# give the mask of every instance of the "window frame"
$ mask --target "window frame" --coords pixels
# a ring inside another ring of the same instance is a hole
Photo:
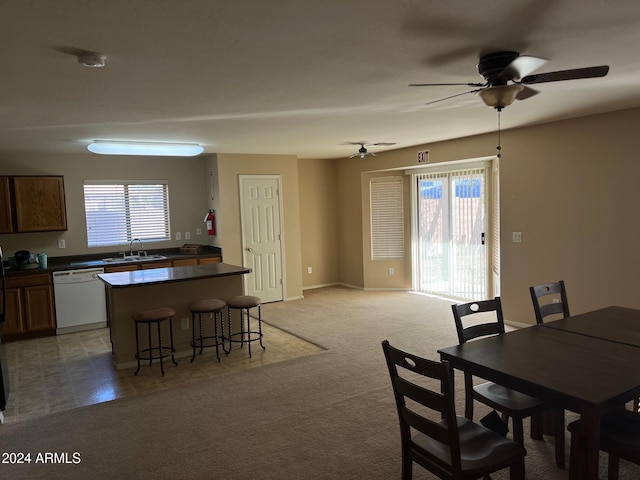
[[[168,180],[85,180],[83,184],[83,194],[87,239],[87,247],[92,248],[127,245],[136,238],[146,243],[167,241],[171,240],[170,222]],[[99,221],[103,222],[97,233],[90,233]],[[155,192],[153,187],[161,187],[160,193]],[[154,201],[156,206],[145,212]],[[102,214],[96,213],[102,205]]]

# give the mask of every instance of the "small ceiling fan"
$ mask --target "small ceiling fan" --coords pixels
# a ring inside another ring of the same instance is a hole
[[[478,87],[474,89],[426,103],[427,105],[471,93],[478,93],[486,105],[494,108],[499,111],[512,103],[515,99],[523,100],[540,93],[527,85],[560,81],[601,77],[606,76],[609,70],[609,66],[605,65],[535,74],[531,74],[548,61],[544,58],[522,55],[514,51],[501,51],[482,55],[477,66],[479,74],[485,79],[485,83],[440,83],[410,84],[410,86],[459,86]]]
[[[347,142],[344,144],[351,145],[360,145],[360,149],[358,149],[358,152],[351,155],[347,158],[352,158],[358,156],[363,159],[366,155],[376,156],[374,152],[369,152],[366,147],[391,146],[397,144],[394,142],[386,142],[368,143],[365,141],[361,141],[359,142]]]

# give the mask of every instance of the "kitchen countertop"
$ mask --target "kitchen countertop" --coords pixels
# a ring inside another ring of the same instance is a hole
[[[138,270],[122,272],[105,273],[97,276],[110,287],[115,288],[123,288],[164,283],[176,282],[243,274],[250,273],[251,269],[246,268],[223,263],[213,263],[215,264],[188,266],[160,268],[145,270]]]
[[[13,268],[5,267],[7,277],[48,273],[64,270],[70,270],[99,267],[115,266],[125,264],[151,264],[161,262],[171,261],[179,259],[222,257],[221,251],[220,247],[204,246],[203,252],[199,254],[183,254],[179,253],[179,248],[147,250],[147,255],[161,255],[165,257],[164,259],[148,260],[137,262],[128,261],[118,262],[107,262],[102,259],[107,258],[115,258],[123,255],[116,253],[105,253],[81,255],[53,257],[48,257],[48,269],[36,268],[23,269],[14,267]]]

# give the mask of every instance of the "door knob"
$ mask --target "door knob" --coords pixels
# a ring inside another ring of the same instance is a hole
[[[251,247],[247,247],[246,250],[246,251],[251,252],[253,252],[253,249]]]

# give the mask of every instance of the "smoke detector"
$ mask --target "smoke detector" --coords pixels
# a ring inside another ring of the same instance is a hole
[[[77,55],[78,61],[79,64],[89,67],[103,67],[105,64],[106,56],[98,53],[90,52],[84,52]]]

